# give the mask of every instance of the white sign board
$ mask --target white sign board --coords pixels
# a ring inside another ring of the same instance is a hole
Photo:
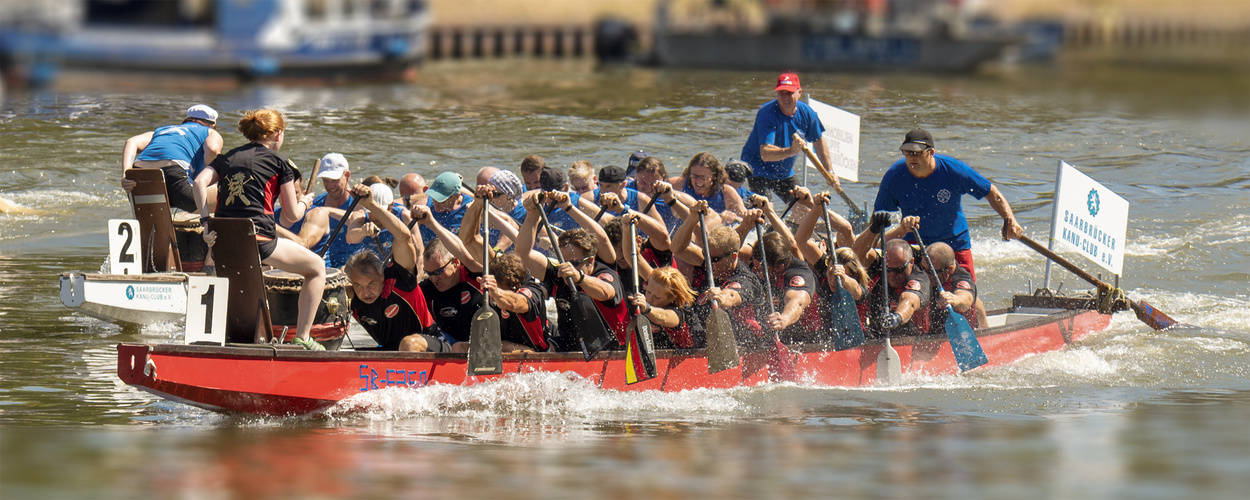
[[[226,337],[226,312],[228,300],[229,280],[223,277],[188,276],[186,315],[184,340],[185,344],[202,343],[211,343],[217,345],[224,345]]]
[[[1052,223],[1051,240],[1061,242],[1117,275],[1121,275],[1122,269],[1129,205],[1126,200],[1064,161],[1060,161],[1056,180],[1055,211]]]
[[[825,129],[823,138],[828,146],[830,165],[826,165],[834,175],[852,182],[858,182],[859,145],[860,141],[860,116],[829,105],[809,97],[808,103],[818,116]],[[810,168],[816,168],[808,158],[806,166]]]
[[[139,230],[140,226],[137,220],[131,219],[112,219],[108,221],[109,243],[109,269],[111,274],[142,274],[141,248]]]

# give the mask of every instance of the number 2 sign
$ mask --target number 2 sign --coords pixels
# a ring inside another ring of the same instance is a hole
[[[188,276],[187,307],[184,340],[186,344],[203,344],[224,345],[226,337],[226,299],[229,288],[229,279],[222,277]]]
[[[137,220],[131,219],[110,219],[108,224],[109,234],[109,268],[111,274],[142,274],[140,252],[139,224]]]

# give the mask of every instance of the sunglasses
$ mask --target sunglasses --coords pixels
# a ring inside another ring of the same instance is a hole
[[[923,155],[928,152],[928,149],[924,150],[918,151],[902,151],[905,156],[916,157],[924,156]]]
[[[453,261],[449,259],[448,261],[441,265],[435,270],[426,271],[429,276],[441,276],[447,272],[447,266]]]
[[[907,271],[909,264],[905,264],[897,267],[887,267],[887,271],[891,273],[903,273]]]
[[[593,260],[595,256],[591,255],[576,261],[569,261],[576,266],[581,266]]]
[[[722,254],[724,255],[715,256],[711,256],[710,259],[711,263],[715,264],[718,263],[724,259],[728,258],[731,254]]]

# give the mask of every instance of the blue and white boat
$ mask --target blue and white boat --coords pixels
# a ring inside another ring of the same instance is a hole
[[[145,79],[148,84],[193,79],[202,85],[208,81],[280,80],[306,83],[411,80],[423,58],[429,16],[426,0],[59,0],[47,6],[8,13],[0,29],[0,65],[10,86],[47,85],[59,78],[79,73]]]

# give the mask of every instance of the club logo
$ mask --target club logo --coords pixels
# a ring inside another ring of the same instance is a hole
[[[936,194],[936,199],[941,203],[947,203],[951,198],[951,192],[946,189],[942,189]]]
[[[471,297],[471,293],[468,291],[462,291],[460,296],[461,304],[466,304],[470,301]]]
[[[805,286],[805,281],[802,276],[793,276],[790,281],[789,286],[792,287],[801,287]]]
[[[596,277],[608,283],[612,283],[614,280],[611,275],[612,274],[607,273],[603,273],[599,275]]]
[[[905,287],[907,290],[918,291],[921,289],[920,282],[917,280],[910,280]]]
[[[397,315],[399,310],[399,306],[395,304],[392,304],[385,309],[384,314],[385,318],[393,318]]]
[[[133,286],[127,286],[125,294],[126,294],[126,296],[129,300],[133,300],[135,296],[135,291]]]
[[[1087,200],[1087,207],[1091,216],[1095,216],[1098,214],[1100,207],[1100,199],[1098,193],[1096,189],[1091,189],[1088,195]]]

